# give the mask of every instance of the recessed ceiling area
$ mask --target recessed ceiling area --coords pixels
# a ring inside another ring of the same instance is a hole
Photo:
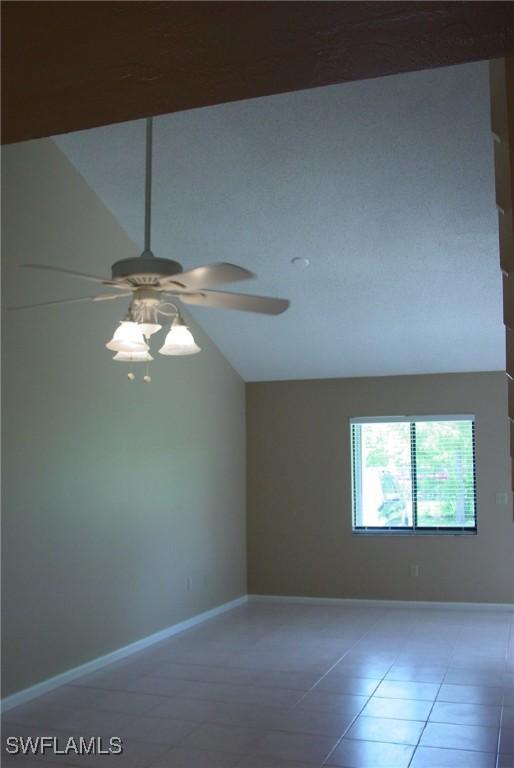
[[[231,261],[256,273],[259,279],[238,285],[236,290],[288,298],[292,307],[280,317],[267,317],[218,309],[191,308],[192,313],[236,370],[248,381],[490,370],[504,369],[504,335],[494,188],[493,142],[489,121],[488,63],[482,62],[308,90],[198,109],[154,119],[154,187],[152,207],[152,249],[156,256],[174,259],[187,268],[217,261]],[[59,136],[55,141],[132,238],[142,249],[144,200],[144,120]],[[309,268],[299,269],[291,263],[294,258],[309,259]],[[105,252],[105,276],[113,259]]]

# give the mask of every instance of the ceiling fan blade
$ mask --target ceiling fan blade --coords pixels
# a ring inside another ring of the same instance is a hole
[[[99,295],[91,299],[95,302],[113,300],[121,298],[126,297],[132,296],[132,292],[123,292],[125,293]]]
[[[68,299],[45,302],[33,304],[17,306],[7,307],[8,311],[13,311],[20,310],[36,308],[54,305],[73,303],[93,301],[96,297],[79,297],[81,298]]]
[[[33,304],[10,307],[7,307],[8,311],[12,311],[30,309],[55,305],[85,302],[92,302],[117,299],[127,296],[131,296],[131,293],[122,293],[118,294],[113,294],[101,295],[93,297],[83,297],[68,299],[45,302]]]
[[[166,285],[167,282],[176,283],[189,289],[205,288],[214,285],[250,279],[256,277],[253,273],[239,266],[222,262],[209,265],[197,267],[187,271],[161,279],[161,285]]]
[[[176,295],[183,302],[187,304],[192,304],[200,306],[221,308],[275,315],[282,314],[289,306],[289,301],[284,299],[226,292],[210,291],[205,290],[197,293],[177,293]]]
[[[27,264],[20,265],[25,268],[41,270],[55,272],[73,277],[98,283],[112,284],[112,282],[106,278],[98,277],[62,268],[49,265]]]

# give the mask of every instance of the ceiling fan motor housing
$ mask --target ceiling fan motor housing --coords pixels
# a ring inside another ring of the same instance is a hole
[[[148,288],[138,288],[133,292],[132,304],[136,306],[142,306],[155,307],[159,305],[162,300],[162,296],[159,290]]]
[[[154,285],[159,278],[177,275],[183,271],[182,265],[172,260],[162,258],[158,258],[145,252],[141,256],[122,260],[115,262],[111,268],[113,281],[121,281],[130,277],[131,284],[146,285]]]

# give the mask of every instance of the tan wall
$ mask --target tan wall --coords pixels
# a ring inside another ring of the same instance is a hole
[[[126,309],[127,300],[97,304],[75,304],[7,314],[4,318],[3,382],[3,695],[17,691],[233,598],[246,592],[244,384],[203,332],[193,329],[204,352],[191,358],[161,358],[152,365],[153,384],[128,383],[126,363],[114,363],[104,345]],[[44,140],[8,147],[3,154],[3,227],[4,305],[95,294],[96,285],[15,268],[21,262],[46,263],[103,275],[114,260],[138,254],[136,248],[52,141]]]
[[[506,410],[506,385],[504,373],[478,373],[249,384],[247,388],[248,530],[248,564],[249,592],[266,594],[441,601],[514,602],[514,530],[511,495],[508,506],[496,505],[495,493],[509,491],[509,455]],[[478,536],[356,536],[351,533],[351,494],[349,420],[350,416],[448,413],[476,413],[478,524]],[[418,579],[409,575],[409,565],[419,563],[420,573]]]

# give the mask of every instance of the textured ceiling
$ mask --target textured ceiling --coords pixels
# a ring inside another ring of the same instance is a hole
[[[188,111],[155,119],[154,133],[153,252],[180,261],[185,268],[220,260],[238,263],[257,273],[259,279],[226,289],[289,297],[292,307],[283,315],[272,318],[226,310],[193,308],[193,314],[246,381],[504,369],[504,338],[494,190],[493,151],[489,122],[488,64],[482,62],[332,86]],[[69,134],[54,139],[137,244],[143,243],[144,123],[140,121]],[[294,257],[307,257],[312,265],[300,271],[290,263]],[[105,253],[105,275],[112,260]]]

